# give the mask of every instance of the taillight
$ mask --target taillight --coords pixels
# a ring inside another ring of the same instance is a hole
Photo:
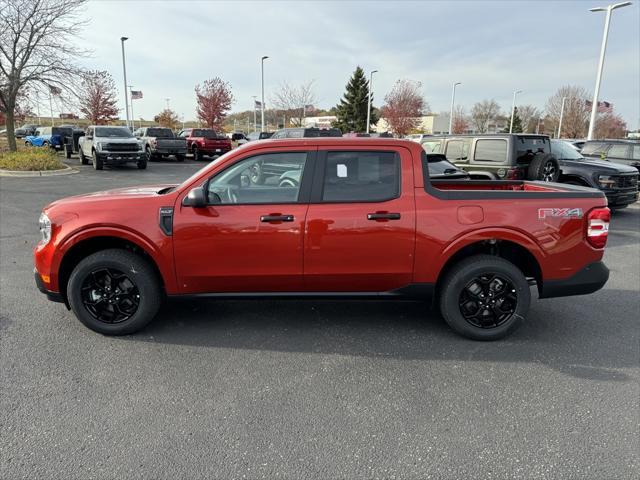
[[[524,178],[524,170],[518,167],[514,167],[516,168],[511,168],[507,170],[505,178],[509,180],[520,180]]]
[[[594,248],[604,248],[606,244],[608,236],[609,226],[611,216],[609,208],[597,208],[592,210],[588,213],[587,226],[587,240]]]

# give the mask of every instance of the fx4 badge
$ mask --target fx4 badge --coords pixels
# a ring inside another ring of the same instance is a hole
[[[583,213],[581,208],[539,208],[538,211],[538,219],[544,219],[549,217],[570,218],[582,218]]]

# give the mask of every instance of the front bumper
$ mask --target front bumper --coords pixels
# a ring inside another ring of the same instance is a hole
[[[135,153],[123,152],[97,152],[96,155],[100,159],[105,163],[110,164],[122,164],[130,162],[136,162],[146,158],[144,152],[140,151]]]
[[[34,267],[34,272],[35,282],[38,289],[41,293],[45,294],[50,301],[65,303],[64,299],[60,293],[51,291],[46,289],[38,271]]]
[[[547,298],[589,294],[601,289],[606,283],[609,277],[609,270],[603,262],[600,261],[589,264],[574,275],[566,279],[558,280],[550,280],[544,281],[539,293],[539,298]]]
[[[632,191],[630,192],[605,192],[608,202],[608,206],[615,206],[628,205],[634,203],[638,201],[638,191]]]

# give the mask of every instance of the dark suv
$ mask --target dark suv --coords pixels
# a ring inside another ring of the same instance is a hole
[[[312,127],[314,128],[290,128],[277,130],[270,138],[272,139],[293,138],[306,138],[329,137],[342,137],[342,131],[336,128],[324,129]]]
[[[558,182],[597,188],[604,192],[608,200],[608,207],[615,209],[624,208],[638,200],[638,171],[631,166],[593,158],[584,158],[572,145],[572,141],[558,140],[553,139],[551,143],[551,151],[560,163],[561,175]]]
[[[448,161],[470,173],[472,179],[503,179],[516,180],[523,179],[553,182],[558,181],[560,174],[559,161],[551,154],[550,139],[547,135],[524,134],[481,134],[479,135],[458,135],[425,137],[421,143],[426,153],[442,153],[446,156]]]
[[[622,140],[594,140],[586,142],[580,153],[585,157],[597,158],[623,164],[633,166],[640,171],[640,141]]]

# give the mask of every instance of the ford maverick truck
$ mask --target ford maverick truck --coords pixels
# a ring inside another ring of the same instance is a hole
[[[64,302],[87,327],[104,334],[117,335],[138,331],[154,318],[165,297],[339,296],[430,300],[453,330],[472,339],[493,340],[507,335],[526,319],[533,285],[541,298],[594,293],[607,282],[609,271],[602,261],[611,217],[604,193],[596,189],[537,181],[452,179],[430,173],[430,160],[419,143],[387,138],[304,138],[251,142],[215,160],[179,185],[153,185],[119,189],[61,199],[45,207],[39,221],[42,238],[35,250],[35,280],[38,288],[52,300]],[[282,183],[276,175],[259,183],[251,182],[252,167],[256,164],[286,165],[299,181]]]

